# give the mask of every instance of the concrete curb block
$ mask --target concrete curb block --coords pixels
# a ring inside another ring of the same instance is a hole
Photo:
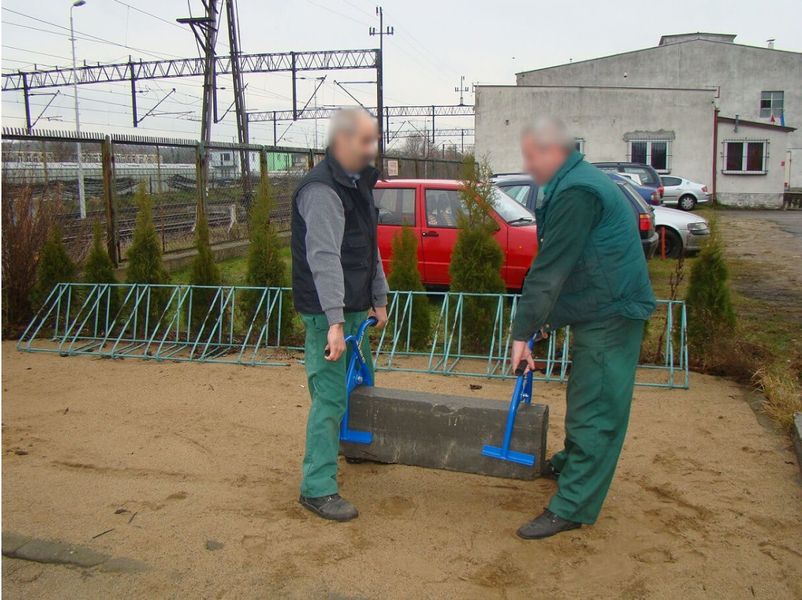
[[[114,558],[85,546],[47,540],[37,539],[11,532],[2,532],[2,555],[6,557],[48,564],[79,566],[83,568],[99,567],[104,572],[131,573],[139,572],[150,569],[147,564],[133,559],[125,558]]]
[[[346,457],[383,463],[395,463],[501,477],[530,480],[539,476],[545,456],[548,425],[548,407],[540,404],[523,405],[519,408],[512,439],[512,450],[536,455],[536,463],[531,467],[486,457],[481,454],[485,444],[501,446],[510,402],[479,398],[472,396],[453,396],[374,387],[359,387],[351,395],[350,428],[373,433],[373,442],[368,445],[341,443],[341,451]]]

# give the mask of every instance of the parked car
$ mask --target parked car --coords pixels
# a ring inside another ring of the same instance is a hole
[[[517,202],[525,207],[534,213],[540,188],[530,175],[521,173],[507,173],[494,175],[493,181],[500,189]]]
[[[710,195],[706,185],[690,181],[681,177],[664,175],[660,177],[664,188],[663,202],[667,205],[672,205],[676,204],[680,209],[687,211],[693,210],[697,204],[710,202]]]
[[[613,174],[628,179],[636,190],[646,202],[653,206],[660,206],[662,203],[662,199],[659,192],[659,189],[642,185],[640,177],[636,174],[618,172],[606,171],[609,174]]]
[[[684,254],[692,253],[700,250],[703,243],[710,235],[709,223],[703,218],[683,211],[660,206],[654,208],[655,224],[659,239],[657,254],[660,255],[662,251],[661,245],[665,243],[665,256],[673,258],[678,258]]]
[[[620,188],[624,198],[630,205],[637,221],[645,256],[650,259],[655,253],[657,248],[658,238],[655,228],[653,212],[635,185],[632,181],[613,172],[606,172]],[[496,174],[494,181],[498,188],[517,202],[527,207],[533,213],[537,202],[539,187],[528,174]],[[649,188],[653,194],[655,189]]]
[[[660,177],[655,169],[649,165],[629,162],[594,162],[593,165],[604,171],[609,171],[621,174],[636,175],[640,181],[640,185],[657,189],[661,199],[664,195],[664,189]]]
[[[647,260],[653,258],[658,246],[659,238],[655,228],[655,209],[648,204],[638,192],[631,180],[613,173],[607,173],[618,186],[624,196],[629,203],[636,216],[642,245]]]
[[[389,276],[392,253],[392,241],[403,225],[409,226],[418,237],[418,261],[423,283],[428,288],[444,288],[450,284],[449,268],[453,249],[458,235],[457,220],[464,207],[461,195],[462,183],[456,180],[393,179],[378,182],[373,196],[379,213],[378,243],[385,271]],[[537,252],[538,243],[534,216],[531,212],[495,187],[495,199],[492,215],[498,227],[495,237],[505,254],[501,273],[507,288],[512,291],[520,291],[525,277]]]

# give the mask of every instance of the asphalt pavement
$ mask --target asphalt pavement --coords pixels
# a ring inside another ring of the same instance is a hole
[[[793,235],[802,241],[802,210],[745,210],[741,211],[733,211],[727,215],[733,218],[746,218],[760,219],[772,222],[776,224],[784,231]]]

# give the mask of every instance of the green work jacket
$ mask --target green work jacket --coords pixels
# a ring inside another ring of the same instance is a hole
[[[655,300],[641,243],[636,220],[626,199],[613,181],[606,174],[584,161],[581,153],[574,151],[546,186],[536,209],[539,250],[525,281],[512,329],[513,339],[526,340],[542,327],[548,330],[572,324],[594,321],[616,316],[644,320],[655,310]]]

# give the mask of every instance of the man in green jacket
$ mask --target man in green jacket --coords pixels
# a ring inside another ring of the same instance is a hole
[[[522,134],[522,151],[526,169],[545,190],[536,210],[539,250],[525,282],[512,327],[512,366],[526,360],[529,370],[535,367],[526,342],[538,331],[547,332],[570,324],[573,339],[572,368],[567,390],[564,448],[544,464],[544,474],[557,480],[558,490],[543,513],[518,529],[518,535],[525,539],[539,539],[595,522],[610,486],[627,429],[644,324],[656,306],[635,218],[630,207],[610,178],[584,160],[561,120],[543,119]]]

